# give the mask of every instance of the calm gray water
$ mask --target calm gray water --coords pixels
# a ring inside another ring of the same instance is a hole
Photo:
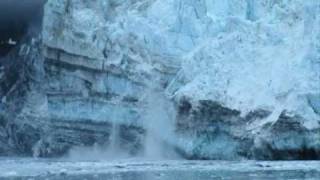
[[[24,179],[33,180],[44,179],[64,179],[68,180],[89,179],[131,180],[197,180],[220,179],[229,179],[246,180],[250,179],[267,180],[274,179],[278,180],[287,179],[295,180],[299,179],[320,180],[320,161],[279,161],[275,162],[259,161],[196,161],[174,160],[166,160],[156,161],[137,159],[133,159],[106,161],[78,161],[35,159],[0,159],[0,179]]]

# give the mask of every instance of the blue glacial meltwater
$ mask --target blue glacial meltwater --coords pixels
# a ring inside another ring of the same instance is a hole
[[[187,180],[229,179],[245,180],[252,179],[267,180],[274,179],[278,180],[291,179],[297,179],[318,180],[320,177],[320,162],[314,161],[227,161],[185,161],[181,160],[175,161],[171,160],[161,161],[149,161],[140,159],[131,159],[111,161],[74,161],[54,160],[16,159],[0,159],[0,179],[72,179],[101,179],[124,180]]]

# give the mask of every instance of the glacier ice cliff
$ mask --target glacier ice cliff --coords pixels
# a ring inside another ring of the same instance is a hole
[[[320,2],[316,0],[260,0],[100,0],[90,1],[82,0],[48,0],[44,8],[42,24],[39,32],[31,32],[1,61],[0,78],[1,87],[0,126],[0,154],[7,155],[15,154],[51,157],[65,155],[71,148],[98,146],[105,150],[123,151],[129,155],[142,155],[166,157],[170,154],[177,154],[189,159],[320,159]]]

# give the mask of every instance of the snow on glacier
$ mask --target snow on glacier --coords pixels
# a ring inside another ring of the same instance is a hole
[[[253,21],[237,16],[217,17],[218,21],[222,19],[225,23],[219,33],[203,40],[186,56],[182,62],[182,68],[188,83],[179,90],[176,94],[178,96],[187,96],[194,100],[211,99],[219,102],[227,107],[239,110],[245,115],[246,113],[256,109],[267,109],[274,113],[268,117],[267,122],[275,121],[284,110],[298,114],[309,120],[304,124],[308,127],[313,127],[317,126],[316,120],[319,120],[319,116],[314,113],[312,109],[308,104],[306,96],[309,94],[316,94],[320,92],[320,88],[319,65],[314,64],[313,60],[316,37],[319,33],[319,15],[313,14],[319,10],[319,2],[307,3],[295,1],[287,4],[275,3],[272,8],[263,13]],[[259,7],[255,7],[259,13]]]
[[[177,99],[183,96],[190,97],[191,101],[197,102],[202,99],[210,99],[219,102],[227,107],[240,110],[244,116],[249,112],[258,109],[263,109],[274,112],[266,122],[275,121],[284,110],[288,113],[299,115],[311,121],[306,121],[306,126],[314,126],[319,117],[308,104],[307,96],[320,93],[320,86],[319,63],[315,63],[319,57],[319,43],[317,39],[319,35],[320,19],[319,15],[320,1],[289,0],[281,1],[266,0],[262,1],[250,0],[235,0],[219,1],[203,0],[199,1],[191,0],[184,1],[180,0],[159,0],[157,1],[144,1],[130,9],[124,14],[118,15],[112,27],[113,37],[126,36],[133,33],[136,37],[135,45],[147,51],[149,58],[133,57],[138,61],[148,60],[147,64],[160,62],[169,65],[180,66],[182,75],[187,83],[178,86],[178,91],[172,92]],[[142,63],[145,70],[153,68]],[[153,2],[149,7],[142,4]]]
[[[144,71],[148,72],[159,63],[177,67],[181,65],[183,76],[187,82],[174,93],[176,97],[186,96],[195,101],[202,99],[210,99],[217,101],[230,108],[240,110],[243,115],[255,109],[264,109],[274,112],[267,121],[275,121],[284,110],[300,115],[312,122],[319,120],[319,115],[316,115],[309,105],[306,97],[311,94],[319,94],[320,88],[319,64],[314,63],[317,59],[319,52],[317,48],[320,23],[319,11],[320,1],[289,0],[281,1],[266,0],[262,1],[250,0],[235,0],[219,1],[203,0],[199,1],[191,0],[157,0],[159,1],[119,2],[110,4],[117,7],[118,13],[114,12],[114,18],[108,25],[107,31],[110,41],[119,43],[115,48],[108,63],[116,62],[120,54],[127,54],[132,59],[142,63],[137,67],[139,71]],[[97,19],[94,14],[82,10],[73,16],[77,19],[90,23],[98,24],[85,19]],[[93,29],[74,25],[81,29]],[[130,39],[133,34],[136,39]],[[131,50],[136,49],[138,54]],[[145,5],[152,2],[151,6]],[[122,9],[132,7],[124,11]],[[130,6],[125,4],[136,4]],[[127,44],[129,40],[132,44]],[[149,66],[150,62],[154,66]]]
[[[319,127],[320,116],[315,110],[320,92],[320,42],[320,0],[286,0],[281,1],[271,0],[140,0],[120,1],[112,0],[108,1],[100,0],[92,2],[82,0],[64,14],[64,9],[68,7],[65,2],[60,3],[67,6],[54,8],[50,7],[59,4],[54,1],[48,1],[45,19],[44,44],[51,48],[61,49],[71,54],[88,57],[90,61],[84,61],[80,58],[64,58],[69,63],[95,69],[109,70],[113,71],[115,67],[120,69],[123,76],[134,82],[148,86],[148,81],[157,81],[165,76],[167,80],[172,79],[164,93],[177,101],[186,97],[195,107],[200,100],[208,100],[215,101],[226,108],[238,110],[245,116],[251,111],[260,110],[270,111],[271,115],[262,121],[258,120],[250,125],[249,130],[254,129],[269,122],[274,123],[284,111],[287,116],[301,116],[305,126],[310,129]],[[121,83],[120,79],[110,78],[108,84],[101,76],[100,82],[94,88],[103,90],[110,86],[108,90],[119,93],[121,97],[126,94],[132,94],[147,105],[151,103],[146,109],[145,118],[154,120],[157,127],[168,127],[161,122],[163,116],[154,118],[155,114],[166,114],[167,106],[157,107],[167,102],[156,101],[161,97],[153,95],[145,100],[143,94],[147,92],[125,82]],[[131,113],[130,108],[102,106],[103,108],[84,106],[75,111],[77,107],[81,106],[81,102],[66,105],[67,111],[76,112],[82,116],[98,120],[111,114],[112,120],[119,118],[136,117]],[[75,120],[78,115],[65,113],[57,108],[53,112],[59,116],[67,115]],[[161,134],[172,135],[167,131],[163,133],[161,128],[155,130],[151,128],[147,129],[157,136]],[[54,26],[64,26],[55,32]],[[172,137],[160,137],[166,139],[175,139]],[[210,151],[214,148],[208,147]],[[174,121],[174,117],[169,120]],[[169,127],[173,128],[174,124]]]

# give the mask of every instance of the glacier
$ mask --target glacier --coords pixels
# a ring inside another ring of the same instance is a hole
[[[29,32],[19,45],[1,61],[0,154],[8,155],[13,154],[41,157],[69,156],[78,158],[85,150],[97,152],[102,156],[109,156],[119,152],[128,156],[144,156],[152,158],[220,159],[225,160],[248,159],[280,160],[305,159],[320,159],[320,2],[316,0],[224,0],[98,0],[94,1],[48,0],[44,6],[42,23],[38,26],[38,31]]]

